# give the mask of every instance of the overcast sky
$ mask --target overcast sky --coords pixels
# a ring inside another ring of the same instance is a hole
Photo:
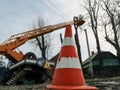
[[[66,21],[71,21],[75,15],[76,16],[77,16],[81,14],[84,15],[84,11],[85,12],[82,6],[81,5],[83,0],[0,0],[0,43],[1,43],[5,40],[12,35],[16,34],[33,29],[33,23],[37,21],[38,17],[42,17],[44,20],[46,25],[48,25],[60,23]],[[80,37],[81,41],[80,43],[81,43],[82,56],[83,60],[88,57],[86,45],[84,32],[79,32]],[[59,45],[57,45],[56,44],[56,49],[55,51],[59,52],[60,49],[60,42],[58,37],[59,33],[63,32],[63,30],[54,32],[53,37],[57,38],[56,40],[57,44],[58,44],[59,41]],[[34,50],[31,50],[32,45],[31,45],[26,44],[19,48],[24,52],[32,51]],[[96,49],[94,41],[93,36],[89,35],[89,38],[92,39],[90,43],[90,45],[91,51]],[[38,52],[34,52],[37,53],[38,55]],[[109,46],[110,48],[112,47],[110,46]],[[105,47],[104,44],[103,46]]]

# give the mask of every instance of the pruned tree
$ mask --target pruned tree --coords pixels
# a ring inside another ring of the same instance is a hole
[[[102,0],[103,4],[102,3],[102,8],[105,12],[105,13],[103,19],[103,24],[105,32],[106,37],[105,35],[105,37],[106,41],[112,45],[115,49],[117,53],[117,56],[120,62],[120,1],[118,0]],[[107,17],[107,21],[106,18],[104,18],[105,17]]]

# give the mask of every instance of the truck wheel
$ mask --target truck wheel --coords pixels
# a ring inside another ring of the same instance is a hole
[[[45,73],[41,71],[40,73],[36,73],[36,75],[34,77],[35,84],[43,84],[47,79],[47,77]]]
[[[35,59],[36,61],[37,57],[36,56],[33,52],[29,52],[24,55],[24,59]]]

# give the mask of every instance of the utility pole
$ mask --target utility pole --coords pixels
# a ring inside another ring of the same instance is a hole
[[[63,41],[62,37],[62,34],[60,32],[60,35],[61,45]]]
[[[87,46],[88,50],[88,54],[90,58],[90,51],[88,39],[87,31],[88,30],[84,29],[86,37]]]
[[[86,37],[87,46],[88,50],[88,54],[90,58],[90,51],[88,39],[87,31],[88,30],[84,29]],[[92,61],[90,61],[90,65],[91,77],[95,76],[94,75],[94,73],[92,65]]]
[[[78,35],[78,31],[77,33],[78,26],[74,24],[75,32],[75,44],[76,42],[77,50],[78,54],[81,66],[82,70],[83,68],[82,64],[81,51],[79,42]],[[78,20],[78,17],[74,17],[73,20],[74,22]]]

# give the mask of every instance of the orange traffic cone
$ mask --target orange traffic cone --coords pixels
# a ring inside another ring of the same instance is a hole
[[[67,25],[69,26],[66,26],[66,29],[63,43],[60,53],[59,57],[57,61],[57,63],[54,74],[53,78],[52,83],[51,85],[47,85],[46,88],[46,90],[99,90],[95,87],[89,86],[85,86],[85,82],[81,68],[81,67],[78,56],[75,45],[74,41],[72,37],[72,32],[71,25]]]

